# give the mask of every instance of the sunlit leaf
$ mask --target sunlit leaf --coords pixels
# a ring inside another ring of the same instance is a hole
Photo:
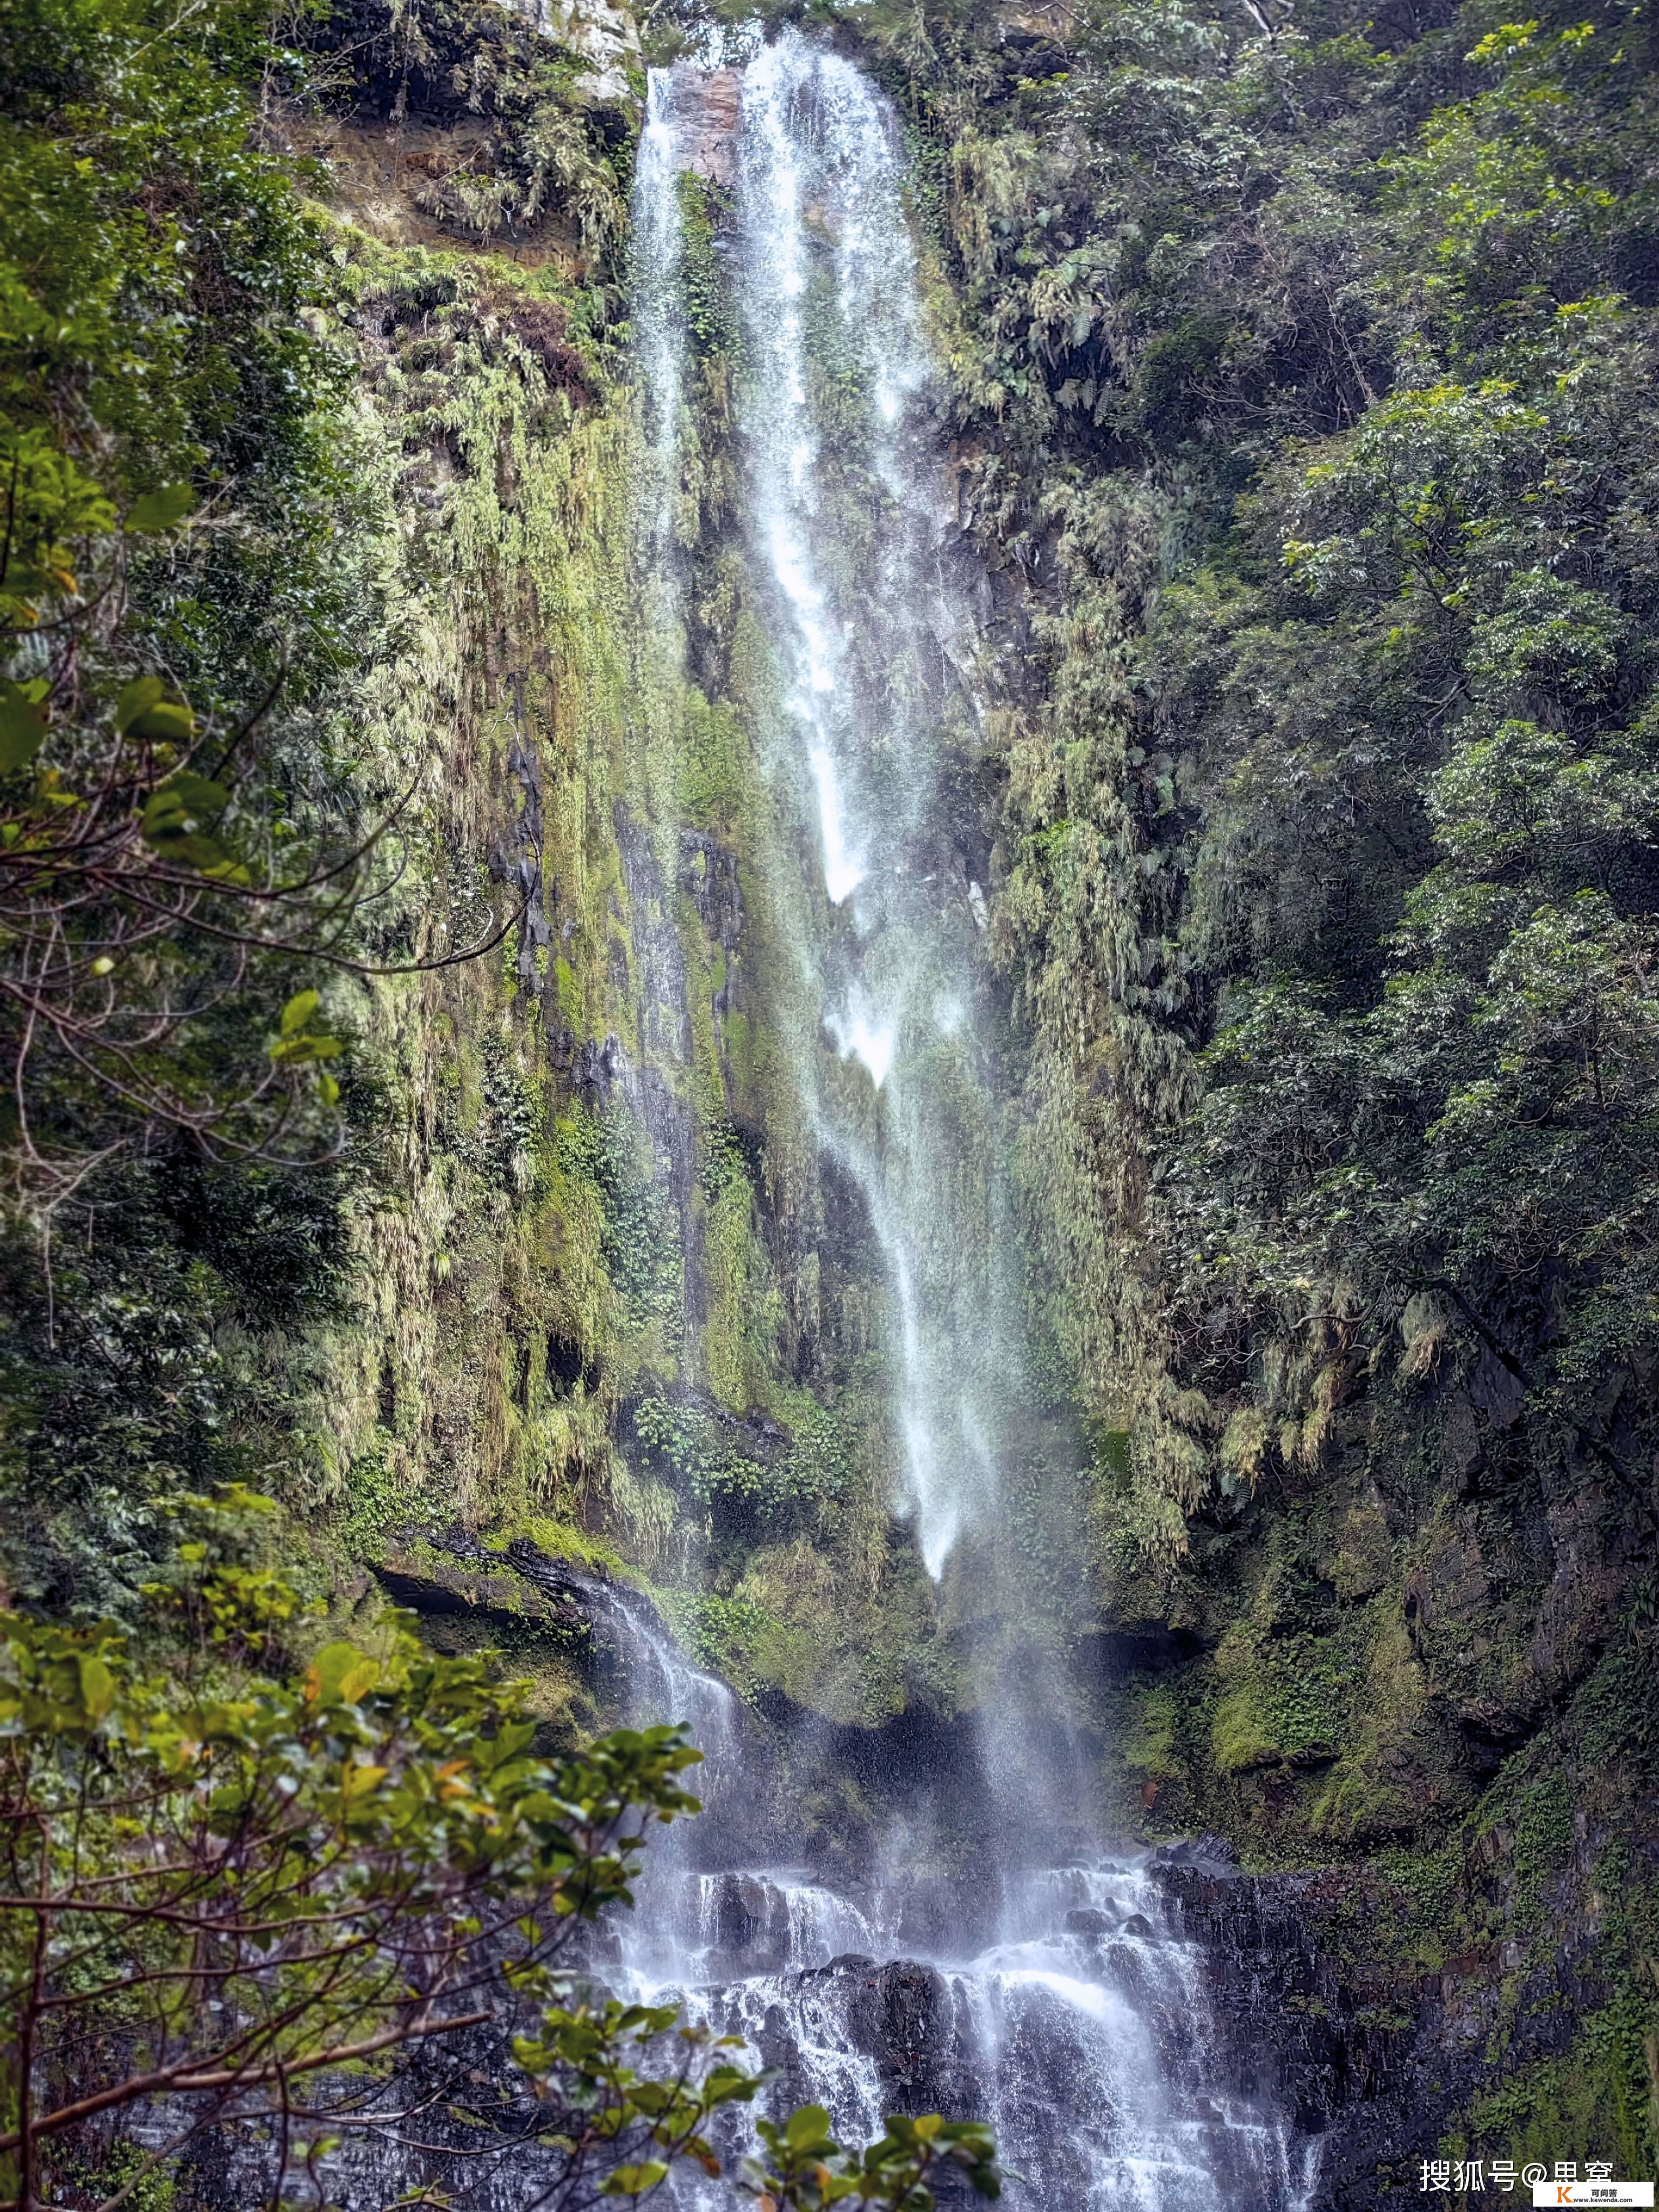
[[[174,527],[192,512],[197,503],[195,492],[189,483],[174,483],[146,494],[135,501],[125,520],[128,532],[143,534],[155,534]]]
[[[600,2187],[602,2196],[636,2197],[654,2187],[667,2176],[668,2167],[661,2162],[653,2160],[622,2166],[614,2170]]]
[[[315,1657],[306,1676],[305,1694],[308,1702],[326,1705],[355,1702],[373,1687],[380,1674],[379,1663],[350,1644],[338,1643],[325,1647]]]
[[[27,765],[39,750],[46,735],[47,725],[45,710],[30,699],[20,685],[9,680],[0,680],[0,772],[10,772]]]
[[[94,1654],[84,1654],[78,1660],[81,1697],[88,1716],[92,1720],[101,1720],[110,1712],[116,1700],[117,1688],[115,1678],[106,1662]]]

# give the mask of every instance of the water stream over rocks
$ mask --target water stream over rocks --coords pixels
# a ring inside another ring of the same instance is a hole
[[[988,2118],[1013,2175],[1006,2201],[1033,2212],[1194,2212],[1224,2205],[1291,2212],[1312,2185],[1307,2144],[1221,2045],[1206,1966],[1152,1855],[1101,1842],[1051,1634],[1062,1582],[1014,1533],[1036,1518],[1063,1549],[1072,1441],[1028,1374],[1007,1212],[983,940],[987,898],[957,784],[981,744],[974,677],[978,581],[951,517],[898,128],[883,98],[853,64],[788,30],[732,65],[653,73],[635,203],[636,368],[643,426],[642,586],[672,635],[684,593],[677,521],[688,402],[682,171],[693,167],[730,195],[722,250],[741,354],[736,405],[747,579],[778,673],[775,714],[758,736],[778,834],[772,889],[805,1006],[793,1074],[817,1140],[861,1194],[882,1254],[893,1316],[896,1510],[909,1522],[947,1623],[968,1629],[979,1668],[970,1859],[940,1852],[929,1790],[895,1776],[888,1847],[858,1879],[804,1866],[740,1863],[745,1800],[766,1795],[732,1693],[686,1662],[643,1608],[612,1613],[629,1657],[633,1717],[684,1721],[709,1758],[701,1782],[711,1814],[657,1850],[611,1972],[638,1996],[670,1994],[778,2070],[771,2105],[822,2102],[848,2141],[869,2138],[896,2108]]]
[[[710,1808],[703,1821],[678,1824],[653,1847],[635,1910],[617,1920],[604,1978],[630,1998],[681,2002],[688,2017],[744,2039],[750,2058],[776,2072],[764,2102],[774,2111],[822,2103],[848,2142],[873,2138],[893,2110],[983,2117],[994,2124],[1012,2179],[1004,2201],[1034,2212],[1199,2212],[1199,2207],[1291,2212],[1312,2202],[1318,2142],[1278,2104],[1272,2057],[1251,2039],[1260,1991],[1241,1992],[1240,2019],[1224,2020],[1214,2002],[1218,1975],[1249,1972],[1246,1953],[1192,1940],[1182,1913],[1182,1877],[1212,1897],[1235,1879],[1224,1845],[1214,1841],[1154,1851],[1105,1844],[1066,1863],[1032,1863],[1014,1850],[985,1864],[970,1884],[903,1869],[896,1852],[857,1883],[803,1865],[707,1863],[771,1824],[750,1819],[744,1800],[763,1791],[769,1744],[747,1738],[740,1709],[727,1686],[689,1665],[645,1602],[612,1587],[587,1593],[633,1682],[633,1718],[684,1720],[708,1757],[696,1780]],[[715,2186],[682,2178],[677,2200],[702,2209],[726,2202]]]

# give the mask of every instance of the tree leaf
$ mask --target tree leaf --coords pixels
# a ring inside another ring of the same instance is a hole
[[[306,1676],[305,1692],[307,1702],[325,1705],[355,1702],[373,1686],[379,1675],[379,1663],[349,1643],[338,1643],[325,1647],[315,1657]]]
[[[195,718],[191,709],[179,702],[165,701],[147,709],[130,724],[127,733],[155,742],[179,743],[187,741],[195,732]]]
[[[82,1654],[78,1662],[81,1695],[88,1717],[94,1721],[102,1720],[112,1709],[116,1700],[117,1690],[115,1677],[104,1660],[94,1654]]]
[[[118,733],[125,734],[137,718],[162,700],[165,687],[161,678],[152,675],[134,678],[124,687],[118,697],[115,711],[115,725]]]
[[[181,483],[163,487],[141,496],[128,512],[125,526],[130,533],[155,534],[173,528],[192,512],[197,504],[196,492],[189,483]]]
[[[267,1048],[271,1061],[280,1064],[294,1064],[316,1061],[337,1056],[344,1049],[339,1039],[323,1034],[305,1034],[276,1041]]]
[[[601,2195],[636,2197],[654,2187],[667,2176],[668,2167],[665,2163],[652,2160],[623,2166],[614,2170],[601,2186]]]
[[[222,811],[229,803],[229,791],[218,782],[185,769],[171,776],[160,790],[179,802],[190,812],[199,815],[210,815]]]
[[[0,772],[10,772],[27,765],[39,750],[46,732],[46,717],[44,710],[27,697],[21,686],[9,680],[0,680]]]
[[[144,805],[140,824],[142,836],[167,860],[188,864],[232,879],[246,880],[234,853],[213,836],[202,833],[204,818],[222,812],[230,797],[223,786],[185,770],[153,791]]]
[[[788,2118],[784,2131],[784,2139],[789,2147],[802,2150],[822,2142],[829,2134],[830,2117],[825,2108],[809,2104],[795,2111]]]
[[[280,1034],[284,1039],[297,1036],[302,1033],[319,1006],[319,994],[313,988],[303,990],[291,997],[283,1008],[280,1019]]]
[[[181,702],[165,699],[165,685],[160,678],[151,675],[135,678],[124,686],[116,702],[115,724],[118,733],[160,741],[177,742],[188,740],[195,731],[195,718],[191,709]]]

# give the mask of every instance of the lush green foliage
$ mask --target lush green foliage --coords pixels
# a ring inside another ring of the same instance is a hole
[[[255,107],[242,84],[281,63],[258,11],[218,9],[184,27],[149,7],[43,4],[6,13],[0,173],[7,255],[0,277],[0,462],[7,483],[0,605],[7,669],[0,752],[0,980],[10,1094],[7,1148],[25,1190],[48,1206],[69,1198],[99,1163],[169,1127],[219,1148],[309,1156],[323,1146],[338,1085],[320,1063],[337,1051],[311,994],[295,995],[292,954],[337,943],[374,838],[372,800],[307,710],[310,692],[352,653],[351,569],[327,545],[346,490],[319,414],[340,384],[337,365],[301,318],[318,282],[319,240],[280,165],[251,144]]]
[[[843,2150],[830,2134],[829,2117],[822,2107],[806,2106],[780,2124],[763,2119],[757,2124],[764,2154],[744,2163],[744,2181],[766,2212],[782,2212],[785,2206],[798,2205],[805,2212],[842,2202],[890,2204],[896,2212],[931,2212],[933,2197],[926,2179],[934,2167],[964,2173],[976,2194],[994,2198],[1000,2193],[991,2137],[981,2123],[943,2121],[938,2114],[915,2118],[896,2116],[889,2121],[890,2133],[860,2154]]]
[[[397,1629],[375,1650],[331,1641],[295,1674],[273,1674],[305,1611],[289,1577],[248,1561],[239,1528],[270,1503],[236,1490],[171,1501],[195,1530],[152,1598],[177,1625],[166,1666],[108,1623],[77,1632],[10,1614],[0,1620],[0,2189],[23,2212],[83,2187],[140,2108],[151,2107],[161,2133],[142,2170],[164,2169],[215,2129],[239,2144],[272,2203],[285,2201],[288,2174],[321,2177],[342,2140],[368,2136],[394,2160],[416,2114],[447,2114],[471,2180],[517,2174],[528,2202],[562,2204],[649,2193],[682,2157],[720,2173],[707,2125],[720,2106],[752,2100],[763,2081],[732,2062],[735,2040],[678,2027],[676,2008],[621,2003],[590,1984],[579,1939],[583,1924],[628,1905],[649,1828],[699,1809],[679,1779],[700,1758],[672,1728],[618,1732],[561,1758],[538,1754],[536,1719],[480,1659],[438,1659]],[[748,2184],[776,2209],[852,2198],[905,2212],[927,2212],[927,2172],[936,2160],[964,2166],[981,2195],[997,2194],[994,2148],[982,2128],[903,2120],[863,2154],[842,2153],[816,2107],[761,2132],[768,2150]],[[471,2061],[466,2030],[515,2031],[494,2080]],[[140,2173],[120,2160],[95,2201],[124,2202]],[[418,2074],[386,2070],[386,2060],[429,2045]]]
[[[1236,1477],[1213,1441],[1241,1406],[1260,1411],[1274,1457],[1318,1452],[1334,1404],[1405,1337],[1501,1370],[1553,1445],[1639,1489],[1628,1421],[1652,1352],[1651,577],[1653,532],[1648,30],[1624,11],[1496,26],[1474,9],[1442,26],[1225,21],[1177,9],[1109,7],[980,111],[957,139],[953,234],[970,309],[963,398],[1001,426],[980,479],[1004,547],[1063,594],[1042,617],[1055,680],[1012,750],[1001,939],[1038,1048],[1038,1123],[1064,1129],[1087,1184],[1075,1207],[1139,1224],[1146,1256],[1127,1277],[1071,1228],[1070,1281],[1099,1312],[1071,1327],[1090,1394],[1109,1404],[1125,1352],[1168,1378],[1143,1390],[1133,1450],[1146,1481],[1188,1512]],[[1144,1131],[1141,1172],[1102,1158],[1127,1126]],[[1151,1268],[1174,1291],[1146,1301]]]
[[[234,1477],[249,1455],[229,1441],[233,1405],[266,1469],[270,1443],[294,1431],[303,1377],[255,1377],[228,1343],[340,1315],[351,1198],[369,1181],[367,1136],[385,1101],[368,1067],[343,1061],[337,977],[492,941],[490,909],[423,921],[396,884],[424,846],[429,732],[410,732],[395,758],[356,710],[352,690],[394,635],[374,489],[338,346],[321,334],[342,271],[261,118],[303,68],[259,9],[42,3],[7,10],[0,31],[0,459],[6,514],[0,594],[0,1047],[8,1071],[0,1130],[7,1208],[4,1466],[9,1582],[19,1593],[96,1612],[127,1606],[165,1539],[145,1501],[167,1480]]]
[[[1595,302],[1551,321],[1506,376],[1409,388],[1376,406],[1328,459],[1297,459],[1270,509],[1282,573],[1250,589],[1187,586],[1166,617],[1172,720],[1196,709],[1210,820],[1195,856],[1193,930],[1208,969],[1231,981],[1208,1061],[1210,1088],[1173,1215],[1194,1261],[1189,1297],[1231,1316],[1206,1374],[1226,1388],[1221,1357],[1312,1309],[1370,1351],[1402,1322],[1422,1372],[1430,1336],[1493,1355],[1563,1449],[1583,1449],[1630,1482],[1629,1413],[1607,1386],[1650,1361],[1656,1018],[1650,806],[1655,767],[1646,661],[1652,530],[1632,496],[1632,456],[1651,430],[1649,353],[1638,318]],[[1273,699],[1266,727],[1245,701]]]
[[[113,1628],[76,1632],[8,1617],[0,1723],[5,1737],[3,1927],[9,2100],[0,2144],[20,2205],[50,2198],[54,2154],[134,2106],[167,2100],[166,2160],[225,2118],[279,2112],[278,2171],[323,2156],[322,2134],[396,2124],[363,2117],[381,2094],[324,2084],[381,2053],[489,2021],[491,1991],[532,1990],[549,2001],[543,2027],[525,2051],[547,2087],[569,2075],[592,2109],[571,2149],[573,2169],[597,2148],[613,2161],[643,2111],[618,2051],[669,2024],[617,2006],[560,2005],[552,1972],[577,1923],[628,1898],[647,1819],[669,1820],[697,1808],[676,1778],[697,1757],[667,1729],[608,1738],[579,1757],[550,1762],[532,1753],[535,1724],[477,1662],[435,1660],[399,1635],[379,1656],[342,1642],[325,1645],[297,1679],[270,1680],[225,1662],[265,1655],[294,1619],[298,1601],[284,1577],[228,1559],[211,1534],[181,1547],[181,1581],[156,1595],[184,1608],[190,1664],[155,1669]],[[693,2148],[703,2112],[744,2080],[723,2062],[652,2115],[666,2143]],[[228,1515],[263,1500],[182,1501],[215,1532]],[[568,2125],[568,2094],[536,2134]]]

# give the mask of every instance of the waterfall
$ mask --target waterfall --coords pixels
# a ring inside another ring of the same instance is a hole
[[[920,1788],[914,1823],[856,1892],[803,1868],[662,1862],[625,1936],[625,1969],[640,1991],[678,1990],[693,2014],[744,2037],[780,2075],[775,2103],[816,2100],[860,2140],[902,2104],[992,2119],[1015,2179],[1006,2201],[1035,2212],[1182,2212],[1223,2204],[1286,2212],[1301,2193],[1289,2127],[1267,2104],[1228,2090],[1205,1995],[1205,1963],[1184,1939],[1150,1855],[1102,1844],[1056,1649],[1069,1601],[1064,1560],[1077,1448],[1024,1342],[983,942],[987,890],[961,787],[985,752],[975,683],[976,575],[953,530],[896,118],[854,64],[787,29],[733,69],[655,71],[635,183],[635,322],[652,592],[675,588],[677,443],[687,417],[679,169],[714,137],[732,205],[723,256],[742,355],[736,403],[747,582],[778,676],[756,736],[777,829],[774,890],[804,1004],[793,1071],[805,1123],[860,1194],[882,1255],[892,1316],[896,1511],[909,1523],[946,1623],[969,1627],[977,1669],[979,1802],[971,1880],[939,1872]],[[709,1798],[742,1789],[742,1734],[706,1676],[685,1680],[642,1638],[636,1717],[708,1723],[719,1736]]]
[[[738,146],[737,290],[747,355],[742,429],[750,479],[749,532],[756,568],[771,582],[774,640],[788,676],[775,772],[809,802],[809,847],[815,831],[823,903],[813,934],[826,1029],[862,1077],[866,1095],[817,1084],[811,1101],[821,1137],[857,1178],[884,1250],[899,1315],[899,1425],[905,1453],[898,1503],[913,1515],[924,1563],[937,1578],[964,1529],[993,1512],[999,1427],[997,1379],[1018,1374],[1017,1348],[997,1340],[1005,1294],[995,1279],[991,1099],[977,1024],[976,915],[939,804],[948,736],[941,727],[940,643],[964,628],[938,568],[943,481],[922,403],[929,380],[890,118],[854,67],[789,34],[763,51],[744,72]]]
[[[672,580],[676,566],[674,547],[675,461],[684,399],[684,333],[675,300],[675,273],[681,252],[683,226],[678,192],[678,163],[672,109],[672,78],[656,70],[649,81],[646,116],[636,160],[634,211],[633,352],[635,385],[641,404],[647,477],[639,505],[645,527],[645,559],[639,564],[642,578],[654,583]]]

